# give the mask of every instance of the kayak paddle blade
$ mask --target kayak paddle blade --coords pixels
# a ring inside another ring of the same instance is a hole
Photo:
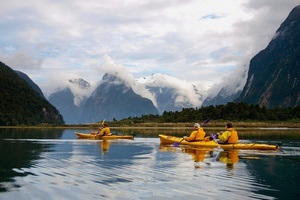
[[[174,144],[171,146],[178,147],[179,146],[184,139],[184,138],[179,142],[172,143]]]

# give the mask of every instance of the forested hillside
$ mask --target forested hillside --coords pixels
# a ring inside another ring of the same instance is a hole
[[[244,121],[282,121],[291,120],[300,121],[300,106],[295,107],[281,108],[268,109],[265,107],[261,107],[258,105],[243,103],[245,102],[237,103],[230,102],[225,105],[210,106],[199,108],[185,108],[180,111],[168,111],[170,112],[165,111],[161,116],[157,115],[145,115],[139,118],[127,118],[120,121],[126,122],[141,123],[149,122],[164,123],[168,122],[172,123],[185,122],[190,122],[201,121],[210,118],[216,120],[221,120]]]
[[[0,122],[0,126],[29,125],[35,125],[44,123],[56,125],[64,124],[63,117],[59,113],[56,108],[43,98],[37,92],[31,88],[27,82],[21,78],[10,68],[4,64],[5,63],[0,62]]]

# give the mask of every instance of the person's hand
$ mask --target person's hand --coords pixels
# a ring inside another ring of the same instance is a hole
[[[213,140],[218,139],[219,135],[219,133],[213,133],[212,135],[211,133],[211,138],[213,138]]]
[[[184,141],[187,137],[188,136],[183,136]]]

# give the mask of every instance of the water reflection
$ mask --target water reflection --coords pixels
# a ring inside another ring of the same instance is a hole
[[[221,152],[220,153],[217,159],[220,162],[225,163],[227,168],[229,169],[233,169],[234,164],[238,163],[239,161],[239,150],[234,149],[232,150],[225,150]]]
[[[25,135],[21,137],[22,131],[12,132],[10,136],[7,131],[1,136],[0,143],[0,199],[42,199],[46,196],[50,199],[97,199],[101,198],[112,199],[162,199],[166,197],[174,199],[295,199],[299,197],[299,174],[300,144],[299,140],[290,141],[284,140],[282,152],[232,150],[194,148],[186,146],[179,147],[167,146],[161,146],[156,133],[137,133],[134,140],[99,141],[93,140],[78,140],[72,129],[61,130],[57,129],[57,133],[50,135],[46,132],[46,136],[41,133],[25,131]],[[263,139],[262,144],[267,142]],[[121,135],[127,132],[120,132]],[[264,130],[261,134],[265,134]]]
[[[239,134],[239,139],[252,139],[275,140],[300,140],[300,129],[298,128],[276,129],[277,128],[269,129],[250,128],[248,129],[241,128],[237,129]],[[112,128],[112,131],[117,133],[124,134],[134,134],[138,137],[151,138],[156,137],[160,134],[171,135],[181,137],[190,134],[191,130],[190,128],[171,128],[173,127],[166,128],[156,127],[158,128],[152,127],[145,127],[143,128]],[[211,127],[208,128],[204,127],[204,131],[206,132],[206,135],[210,135],[212,133],[220,132],[220,129],[211,128]]]
[[[50,148],[51,144],[41,144],[33,142],[28,142],[12,140],[4,141],[0,140],[0,193],[7,190],[5,184],[9,183],[15,187],[20,187],[19,184],[14,181],[15,177],[24,177],[32,173],[19,169],[24,169],[29,168],[34,165],[36,161],[40,158],[40,154]],[[6,183],[2,185],[1,183]]]
[[[197,168],[201,168],[204,166],[203,164],[210,166],[212,162],[217,162],[224,163],[227,168],[229,169],[233,169],[234,164],[238,163],[239,161],[239,151],[241,150],[233,149],[225,149],[227,150],[219,149],[193,147],[185,146],[176,147],[168,145],[160,145],[160,148],[159,148],[161,152],[167,152],[167,151],[175,153],[180,153],[182,152],[189,155],[190,157],[194,162],[194,167]]]
[[[65,130],[64,129],[46,128],[0,128],[0,139],[33,139],[31,138],[38,139],[56,139],[61,138]]]
[[[101,142],[100,140],[101,153],[103,154],[109,151],[110,146],[112,141],[108,140],[102,140]]]

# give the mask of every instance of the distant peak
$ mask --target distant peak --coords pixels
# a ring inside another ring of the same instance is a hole
[[[69,79],[69,82],[72,84],[77,86],[82,89],[86,89],[90,88],[90,84],[86,81],[83,79],[79,78],[77,79]]]
[[[118,72],[117,72],[113,74],[112,73],[108,73],[104,74],[103,78],[102,79],[103,81],[114,82],[125,82],[118,76]]]

